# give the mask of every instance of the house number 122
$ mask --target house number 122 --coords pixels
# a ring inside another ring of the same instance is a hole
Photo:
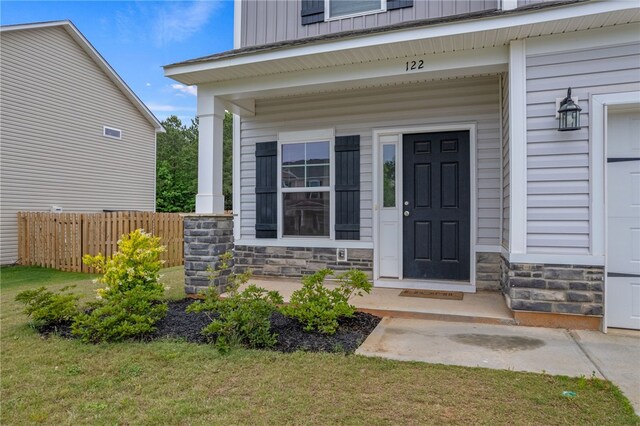
[[[420,61],[410,61],[406,62],[406,67],[405,71],[420,69],[423,69],[424,67],[424,61],[422,60],[418,60]]]

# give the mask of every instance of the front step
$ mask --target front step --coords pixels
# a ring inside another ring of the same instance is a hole
[[[381,317],[430,320],[462,322],[488,324],[503,325],[518,325],[517,319],[512,318],[494,317],[490,317],[467,315],[445,314],[424,312],[416,312],[392,310],[383,310],[362,308],[358,308],[357,310]]]

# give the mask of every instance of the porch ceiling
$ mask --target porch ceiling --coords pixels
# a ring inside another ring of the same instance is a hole
[[[230,95],[234,93],[232,88],[241,82],[258,81],[275,76],[282,78],[284,74],[294,76],[298,73],[312,71],[320,75],[348,69],[366,69],[393,61],[395,67],[407,60],[432,55],[451,57],[452,53],[503,49],[513,40],[586,30],[636,22],[640,22],[640,11],[635,2],[607,2],[582,3],[546,10],[540,10],[527,13],[402,30],[365,37],[350,38],[228,57],[201,62],[179,64],[165,67],[165,75],[185,84],[207,85],[220,95]],[[472,74],[495,72],[496,69],[477,69]],[[237,98],[257,97],[254,93],[235,97]]]

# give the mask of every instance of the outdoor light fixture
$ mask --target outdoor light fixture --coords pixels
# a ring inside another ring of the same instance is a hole
[[[561,101],[559,111],[558,109],[559,122],[558,131],[571,131],[580,129],[580,114],[581,108],[575,104],[571,97],[571,88],[568,88],[566,97]]]

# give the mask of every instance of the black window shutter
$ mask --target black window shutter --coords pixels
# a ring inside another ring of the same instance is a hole
[[[256,238],[277,238],[277,142],[264,142],[256,144],[256,184],[255,188],[256,196]]]
[[[336,176],[335,189],[335,238],[338,240],[360,240],[360,135],[353,136],[343,136],[335,138],[335,172]]]
[[[387,10],[391,10],[404,8],[413,7],[413,0],[387,0]]]
[[[301,3],[302,7],[301,12],[302,25],[306,25],[310,24],[324,21],[324,0],[302,0]]]

